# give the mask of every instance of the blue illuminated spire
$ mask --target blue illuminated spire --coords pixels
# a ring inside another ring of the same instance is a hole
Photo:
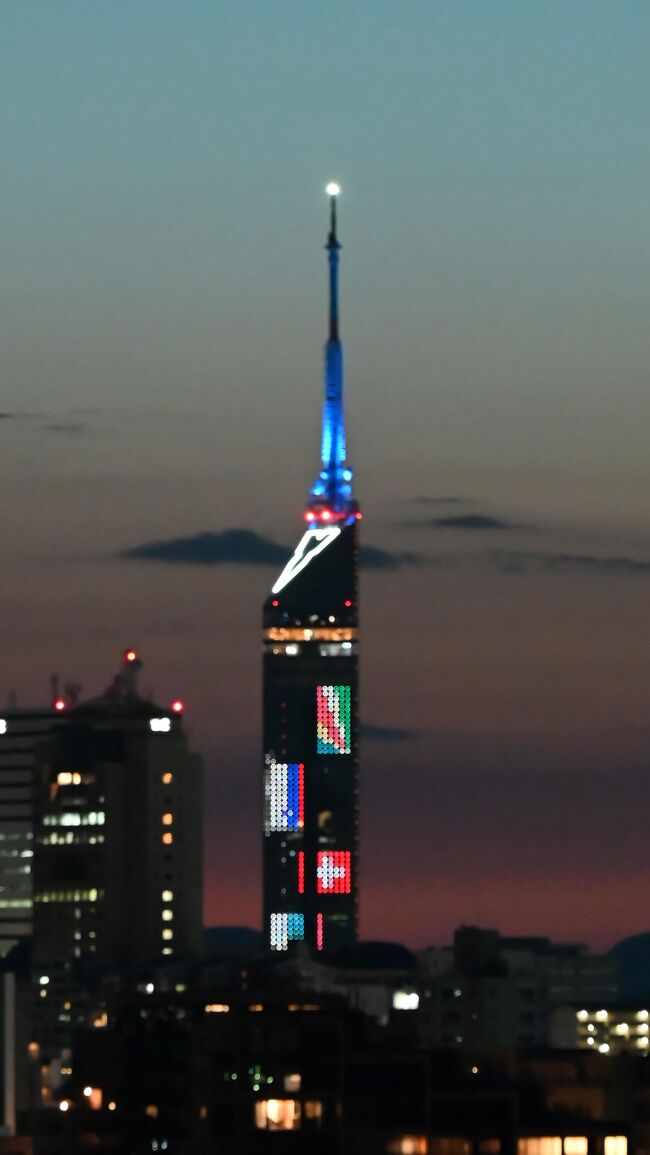
[[[343,353],[339,330],[339,289],[338,282],[340,245],[337,235],[337,200],[340,190],[333,182],[326,187],[330,202],[330,229],[326,246],[329,266],[329,314],[328,337],[325,347],[324,381],[325,387],[321,448],[322,470],[312,489],[308,509],[319,519],[319,510],[342,517],[353,516],[357,508],[352,499],[352,471],[345,465],[346,445],[343,403]]]

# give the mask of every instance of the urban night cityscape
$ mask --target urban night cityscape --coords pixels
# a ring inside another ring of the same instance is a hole
[[[3,248],[0,320],[0,638],[0,1155],[328,1153],[335,1155],[650,1155],[649,673],[644,628],[650,585],[648,428],[650,424],[647,153],[649,6],[642,0],[330,0],[201,0],[20,2],[0,10]]]

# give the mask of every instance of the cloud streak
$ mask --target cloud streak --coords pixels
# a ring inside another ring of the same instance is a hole
[[[618,555],[605,557],[585,554],[555,553],[543,553],[519,551],[492,551],[484,556],[495,563],[501,573],[516,574],[532,572],[574,573],[590,573],[600,575],[650,576],[650,560],[646,559]]]
[[[382,742],[402,742],[407,740],[413,736],[415,732],[406,728],[372,724],[373,723],[362,723],[361,728],[361,737],[366,740]]]
[[[454,530],[484,531],[507,530],[522,528],[502,519],[483,514],[475,513],[471,514],[444,516],[419,523],[424,527],[439,528]]]
[[[254,531],[243,528],[232,528],[217,533],[206,532],[188,537],[162,540],[140,544],[120,552],[118,556],[125,560],[155,561],[169,564],[206,567],[227,564],[236,564],[248,566],[283,566],[291,554],[292,550]],[[379,547],[369,546],[361,549],[361,563],[364,568],[378,570],[392,570],[403,564],[417,564],[420,560],[417,555],[410,553],[391,553]]]

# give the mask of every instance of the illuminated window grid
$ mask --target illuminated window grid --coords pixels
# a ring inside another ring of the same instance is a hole
[[[319,851],[317,855],[317,894],[349,894],[351,890],[351,851]]]
[[[298,877],[298,893],[303,894],[305,887],[304,853],[303,851],[299,851],[297,856],[298,862],[297,861]]]
[[[351,753],[351,687],[347,685],[319,685],[317,689],[317,754],[338,754],[343,755]]]
[[[336,627],[332,628],[324,627],[305,628],[285,627],[278,627],[265,630],[265,639],[270,641],[285,642],[317,641],[326,642],[333,642],[356,641],[359,633],[356,629]]]
[[[289,941],[304,941],[304,914],[295,912],[281,912],[270,914],[270,946],[272,950],[287,950]]]
[[[304,823],[304,764],[282,763],[267,755],[265,779],[265,816],[264,825],[266,834],[278,832],[287,833],[302,830]]]

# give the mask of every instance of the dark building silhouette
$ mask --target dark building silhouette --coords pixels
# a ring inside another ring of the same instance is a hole
[[[343,361],[339,332],[338,281],[339,244],[336,229],[336,186],[330,186],[331,224],[327,245],[330,275],[329,337],[325,348],[325,393],[320,474],[312,489],[305,513],[307,528],[294,553],[273,586],[263,612],[264,666],[264,927],[267,944],[273,950],[284,951],[294,942],[305,941],[315,950],[327,950],[356,938],[358,915],[358,544],[359,508],[352,495],[352,473],[347,465],[343,407]]]
[[[200,758],[189,750],[179,701],[166,708],[142,699],[137,690],[138,656],[128,650],[121,672],[103,695],[66,711],[64,720],[36,752],[34,798],[34,927],[33,964],[36,989],[35,1037],[47,1058],[62,1049],[79,1014],[77,996],[95,971],[135,967],[148,960],[200,952],[202,939],[202,822]]]

